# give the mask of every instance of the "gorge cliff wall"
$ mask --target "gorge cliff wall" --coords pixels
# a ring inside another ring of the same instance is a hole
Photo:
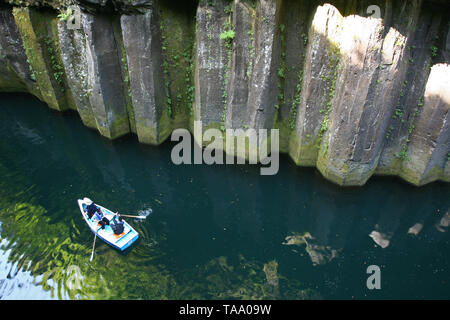
[[[56,110],[76,110],[85,125],[112,139],[131,133],[136,135],[140,142],[156,145],[166,140],[175,128],[193,129],[193,121],[201,120],[204,128],[280,129],[280,151],[288,153],[296,165],[317,167],[324,177],[340,185],[363,185],[373,174],[396,175],[415,185],[422,185],[437,180],[450,181],[450,8],[446,1],[410,0],[315,1],[299,0],[204,0],[197,1],[131,0],[29,1],[9,0],[0,7],[0,92],[30,92]],[[80,10],[79,28],[72,29],[69,24],[74,13],[66,8],[71,4]],[[366,9],[374,4],[381,9],[379,19]]]

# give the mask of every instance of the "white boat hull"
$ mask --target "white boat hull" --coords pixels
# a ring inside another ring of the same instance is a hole
[[[94,233],[101,239],[118,250],[123,251],[129,247],[138,239],[139,235],[136,230],[134,230],[124,219],[124,232],[119,235],[115,235],[110,225],[102,229],[94,215],[90,220],[85,210],[87,204],[84,200],[78,199],[78,204],[83,217],[93,233]],[[107,219],[111,221],[115,215],[115,213],[108,209],[96,204],[102,210],[103,214]]]

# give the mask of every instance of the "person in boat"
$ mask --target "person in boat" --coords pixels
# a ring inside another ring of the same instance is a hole
[[[114,215],[112,228],[115,234],[122,234],[120,233],[124,232],[124,222],[121,216],[120,215],[116,215],[115,217]]]
[[[109,220],[104,216],[102,211],[101,208],[97,208],[95,215],[100,224],[102,229],[105,229],[105,226],[110,224]]]
[[[89,199],[85,202],[87,202],[87,206],[85,210],[89,218],[90,220],[95,213],[96,215],[97,210],[99,209],[95,203],[91,200]]]

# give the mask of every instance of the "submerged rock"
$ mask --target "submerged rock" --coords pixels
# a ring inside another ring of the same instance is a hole
[[[266,275],[266,277],[267,283],[275,287],[278,287],[279,283],[278,272],[277,273],[278,265],[278,261],[274,260],[264,264],[263,270]]]
[[[323,265],[331,261],[338,256],[341,249],[336,250],[329,246],[317,243],[314,244],[315,240],[308,231],[302,234],[296,233],[286,237],[283,245],[293,245],[300,246],[305,245],[305,250],[308,254],[314,266]]]
[[[323,265],[331,261],[335,258],[338,257],[338,250],[333,249],[329,246],[322,246],[314,244],[313,244],[306,246],[306,250],[309,255],[312,262],[314,266],[319,265]]]

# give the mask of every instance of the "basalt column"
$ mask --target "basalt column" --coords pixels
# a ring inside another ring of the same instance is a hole
[[[84,124],[91,128],[97,128],[97,124],[95,118],[92,105],[89,98],[93,92],[88,82],[87,44],[85,35],[82,29],[68,29],[66,21],[60,21],[58,24],[58,32],[61,51],[61,56],[65,71],[67,75],[67,82],[71,92],[78,112]],[[81,14],[81,19],[85,19],[85,16]]]
[[[130,132],[130,128],[126,106],[123,87],[123,77],[121,67],[121,60],[120,51],[117,45],[113,28],[113,19],[106,15],[93,15],[85,12],[82,24],[86,39],[87,46],[86,51],[86,56],[88,68],[88,84],[90,92],[89,99],[94,114],[98,129],[102,135],[112,139],[126,134]]]
[[[165,106],[165,99],[163,75],[163,61],[161,53],[161,41],[160,30],[157,16],[152,9],[147,9],[144,14],[128,15],[122,15],[121,20],[121,25],[130,81],[130,85],[137,135],[140,142],[152,144],[158,144],[165,139],[170,132],[170,128],[166,128],[165,134],[161,135],[161,127],[168,127],[168,117]]]

